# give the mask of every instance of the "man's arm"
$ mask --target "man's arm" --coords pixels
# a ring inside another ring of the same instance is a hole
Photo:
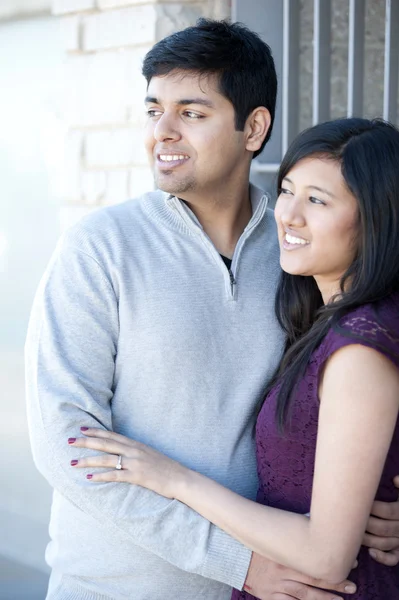
[[[178,501],[166,499],[139,486],[106,484],[101,486],[93,486],[78,472],[70,467],[70,461],[76,458],[76,450],[67,444],[67,439],[79,436],[80,426],[98,426],[112,431],[111,405],[119,328],[117,298],[111,281],[97,257],[93,258],[81,243],[82,235],[74,229],[61,242],[37,293],[30,322],[26,347],[26,370],[28,415],[32,449],[37,467],[53,487],[65,497],[108,529],[108,534],[117,542],[131,540],[132,548],[140,546],[183,570],[201,575],[239,588],[243,585],[252,553],[241,544]],[[86,455],[93,454],[87,449]]]

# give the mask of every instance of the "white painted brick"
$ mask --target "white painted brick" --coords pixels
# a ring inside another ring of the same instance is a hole
[[[94,205],[102,203],[105,195],[106,187],[106,173],[102,171],[84,171],[82,174],[82,183],[81,183],[84,202],[87,205]]]
[[[17,19],[26,15],[31,18],[35,14],[41,14],[45,11],[51,11],[51,0],[1,0],[0,5],[0,20],[7,19]]]
[[[101,9],[120,8],[134,5],[143,4],[143,0],[97,0],[98,7]],[[155,3],[159,0],[145,0],[146,4]]]
[[[145,80],[141,74],[141,66],[143,58],[149,47],[140,47],[86,55],[70,56],[67,62],[64,79],[63,112],[68,123],[72,126],[113,125],[122,124],[128,120],[139,123],[144,115],[144,101],[146,86]]]
[[[178,4],[161,4],[156,7],[157,14],[156,27],[156,40],[159,40],[179,30],[195,24],[198,18],[206,14],[206,4],[204,3],[192,4],[184,5],[180,3]]]
[[[128,199],[129,195],[129,187],[128,183],[129,175],[129,171],[126,169],[120,169],[122,170],[108,171],[107,176],[107,188],[104,203],[108,205],[115,204],[122,202]]]
[[[87,77],[92,59],[91,55],[80,56],[70,56],[66,62],[64,69],[62,103],[62,112],[68,125],[72,126],[84,124],[82,97],[83,96]]]
[[[147,157],[143,143],[143,132],[142,128],[134,127],[129,128],[117,129],[109,131],[94,131],[86,133],[85,148],[85,166],[89,168],[108,168],[147,164]]]
[[[80,50],[80,17],[77,15],[70,16],[66,16],[61,18],[59,22],[60,24],[60,31],[64,49],[68,52],[75,52]]]
[[[95,0],[53,0],[53,13],[58,15],[83,11],[95,9]]]
[[[133,7],[111,11],[107,11],[86,16],[83,23],[84,28],[83,39],[83,47],[85,51],[90,51],[136,45],[153,44],[155,41],[155,29],[157,17],[157,13],[153,5],[140,5]]]
[[[74,205],[66,204],[60,208],[59,216],[60,230],[64,231],[73,225],[83,217],[89,213],[93,211],[93,207],[82,205]]]
[[[223,19],[227,19],[231,18],[231,11],[232,9],[231,4],[231,0],[208,0],[207,10],[206,13],[208,17],[219,20]]]
[[[144,3],[143,0],[97,0],[97,4],[98,8],[103,9],[117,8],[135,5],[142,4]],[[171,1],[169,0],[145,0],[145,4],[166,2]],[[171,0],[172,1],[186,4],[194,2],[198,2],[198,0]],[[209,3],[217,2],[219,0],[208,0]],[[229,1],[225,0],[223,1]]]
[[[147,192],[151,191],[155,189],[153,174],[149,167],[134,167],[130,170],[129,183],[129,197],[134,198],[139,196]]]
[[[141,73],[142,59],[144,56],[144,52],[143,55],[137,62],[132,64],[130,68],[131,68],[129,80],[131,82],[129,86],[129,97],[128,101],[129,105],[128,114],[130,123],[142,127],[146,121],[146,117],[144,100],[147,94],[147,82]]]
[[[63,197],[71,201],[80,201],[82,196],[81,191],[81,169],[82,159],[83,137],[82,133],[77,131],[71,131],[66,135],[64,145],[64,158],[63,162],[64,168],[63,185],[62,197]]]

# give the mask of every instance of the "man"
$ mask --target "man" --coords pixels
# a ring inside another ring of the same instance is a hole
[[[269,138],[273,124],[277,83],[269,47],[244,27],[205,20],[160,42],[147,54],[142,72],[148,80],[146,145],[159,191],[91,215],[64,235],[42,282],[34,306],[27,342],[28,408],[33,451],[37,465],[55,489],[47,559],[53,570],[47,600],[127,598],[133,599],[228,600],[232,586],[241,589],[244,585],[260,598],[306,598],[310,600],[331,600],[336,595],[313,588],[329,586],[264,560],[184,506],[136,486],[121,484],[92,485],[69,464],[79,457],[72,446],[81,426],[104,426],[148,444],[251,498],[256,494],[257,482],[252,434],[256,405],[281,355],[283,339],[274,314],[274,292],[279,271],[275,225],[264,194],[249,185],[250,164]],[[344,592],[345,584],[334,588]]]

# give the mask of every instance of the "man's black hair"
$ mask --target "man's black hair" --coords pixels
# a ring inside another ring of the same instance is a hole
[[[262,106],[269,110],[271,117],[271,125],[261,148],[254,154],[254,158],[262,151],[271,134],[274,119],[277,90],[277,80],[274,62],[270,48],[259,36],[240,23],[232,23],[201,18],[196,25],[175,33],[158,42],[147,54],[144,60],[142,72],[148,83],[155,76],[167,75],[174,70],[197,72],[202,75],[213,74],[218,75],[220,92],[232,103],[235,111],[235,125],[237,130],[242,131],[249,114],[256,108]]]

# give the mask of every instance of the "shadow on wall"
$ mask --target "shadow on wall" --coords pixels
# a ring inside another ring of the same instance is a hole
[[[0,556],[0,600],[44,600],[47,589],[47,576],[40,572],[19,564],[13,562]]]

